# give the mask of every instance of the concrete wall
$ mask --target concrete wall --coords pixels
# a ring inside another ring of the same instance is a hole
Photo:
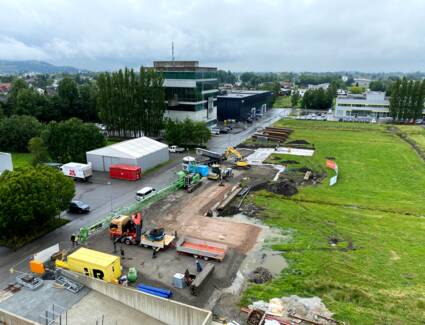
[[[91,278],[81,274],[63,270],[62,272],[67,276],[81,283],[94,290],[120,302],[145,314],[166,324],[175,325],[210,325],[212,320],[212,315],[211,311],[201,309],[188,305],[174,301],[158,297],[141,292],[131,288],[127,288],[117,285],[107,283],[97,279]]]
[[[2,309],[0,309],[0,324],[3,325],[39,325],[39,323],[26,319]]]

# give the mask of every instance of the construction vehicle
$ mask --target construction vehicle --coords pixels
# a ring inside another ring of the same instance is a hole
[[[121,215],[117,217],[113,219],[112,218],[109,228],[110,239],[116,239],[122,237],[124,237],[136,232],[135,226],[133,222],[131,222],[130,216],[126,215]]]
[[[84,248],[79,248],[78,250],[67,256],[65,260],[56,260],[55,263],[57,267],[80,273],[111,283],[118,283],[118,280],[121,275],[121,269],[120,258],[116,256]]]
[[[208,150],[201,148],[196,148],[196,154],[202,156],[209,158],[212,161],[216,161],[220,162],[224,159],[225,159],[224,155],[220,153]]]
[[[228,147],[224,154],[224,155],[228,160],[230,157],[234,157],[235,161],[234,162],[234,166],[236,166],[238,168],[246,168],[244,169],[250,168],[250,166],[248,162],[244,159],[243,158],[239,151],[232,147]]]
[[[127,245],[139,245],[147,248],[149,247],[162,249],[168,247],[174,240],[176,236],[166,234],[163,228],[158,228],[152,229],[143,233],[140,231],[138,235],[136,222],[139,222],[140,228],[142,227],[141,215],[131,217],[123,215],[111,220],[110,228],[109,231],[111,239],[116,240]],[[136,220],[140,219],[140,221]]]
[[[229,167],[224,169],[218,164],[213,164],[211,167],[211,171],[208,175],[207,178],[212,180],[227,179],[233,177],[233,169]]]

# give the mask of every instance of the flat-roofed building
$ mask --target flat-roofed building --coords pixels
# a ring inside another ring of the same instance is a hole
[[[380,118],[389,117],[389,109],[390,105],[389,98],[385,97],[385,92],[370,91],[363,94],[355,94],[341,95],[336,98],[335,115],[337,118],[341,118],[349,116],[354,117],[365,117]]]

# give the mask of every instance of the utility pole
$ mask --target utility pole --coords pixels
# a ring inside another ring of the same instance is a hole
[[[174,66],[175,59],[174,52],[174,43],[172,40],[172,54],[171,52],[172,56],[172,65]]]

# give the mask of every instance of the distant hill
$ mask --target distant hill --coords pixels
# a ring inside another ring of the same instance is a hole
[[[0,60],[0,74],[15,74],[35,72],[36,73],[45,73],[49,74],[54,73],[68,73],[73,74],[88,70],[81,70],[73,67],[65,66],[56,66],[46,62],[40,61],[31,60],[25,61],[18,61]]]

